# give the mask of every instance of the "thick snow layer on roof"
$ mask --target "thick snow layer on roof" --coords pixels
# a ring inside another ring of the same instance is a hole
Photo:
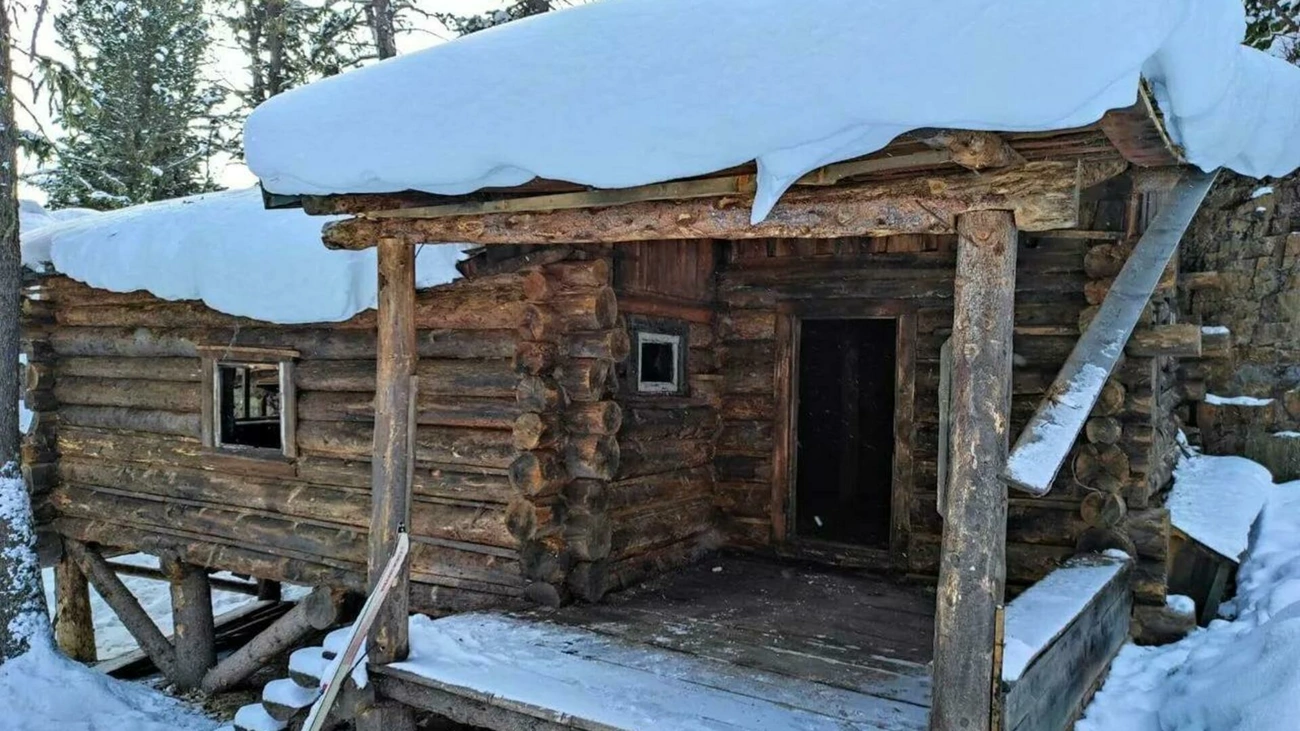
[[[1172,525],[1221,555],[1236,560],[1246,548],[1249,529],[1268,497],[1275,489],[1272,474],[1262,465],[1241,457],[1197,455],[1180,461],[1175,471],[1173,488],[1168,499]]]
[[[614,188],[698,175],[757,160],[760,174],[754,219],[761,219],[790,182],[814,168],[876,151],[902,132],[925,127],[1018,131],[1063,129],[1094,123],[1108,110],[1133,105],[1143,75],[1154,87],[1170,132],[1194,163],[1208,170],[1224,165],[1251,176],[1282,175],[1300,166],[1300,69],[1241,44],[1246,24],[1241,0],[1091,0],[1087,3],[1034,0],[803,0],[616,0],[594,3],[517,22],[299,88],[265,102],[246,121],[247,162],[268,190],[285,194],[372,193],[416,189],[438,194],[460,194],[488,186],[518,185],[536,176]]]
[[[330,251],[321,243],[320,228],[329,218],[311,217],[297,210],[265,210],[258,189],[219,192],[147,204],[43,226],[22,235],[25,265],[48,261],[56,271],[100,289],[122,292],[145,290],[167,300],[201,300],[212,308],[233,315],[286,324],[345,320],[376,304],[377,282],[375,251]],[[461,246],[422,246],[417,256],[417,287],[432,287],[459,277],[454,265],[461,258]]]
[[[1126,646],[1115,661],[1106,682],[1075,731],[1168,731],[1174,729],[1226,731],[1294,731],[1300,712],[1300,642],[1300,481],[1276,486],[1249,532],[1249,547],[1238,574],[1238,595],[1225,609],[1232,621],[1217,620],[1177,643],[1161,647]],[[1230,487],[1230,474],[1217,486]]]

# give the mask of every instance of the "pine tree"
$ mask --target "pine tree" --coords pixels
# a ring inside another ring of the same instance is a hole
[[[509,22],[558,9],[584,3],[587,0],[515,0],[502,9],[477,15],[463,16],[441,13],[435,14],[436,18],[457,35],[466,35]]]
[[[1290,61],[1300,63],[1300,0],[1246,0],[1248,27],[1246,40],[1248,44],[1273,53]]]
[[[58,121],[67,134],[56,146],[54,165],[38,182],[49,193],[51,207],[78,206],[109,209],[214,189],[206,170],[207,159],[219,145],[212,113],[224,94],[200,77],[208,45],[208,25],[201,0],[76,0],[54,21],[60,44],[71,57],[72,83],[61,89]]]

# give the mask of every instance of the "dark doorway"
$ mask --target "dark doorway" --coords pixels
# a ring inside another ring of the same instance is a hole
[[[884,549],[889,548],[893,476],[897,321],[892,319],[861,319],[853,320],[806,320],[802,322],[798,372],[797,469],[794,512],[797,536]]]

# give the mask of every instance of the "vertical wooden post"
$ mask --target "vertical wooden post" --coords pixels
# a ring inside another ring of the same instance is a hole
[[[173,557],[164,556],[160,560],[160,568],[170,582],[174,629],[173,644],[175,655],[175,675],[172,679],[181,690],[199,688],[208,670],[216,664],[215,631],[210,582],[207,573],[203,568],[185,563]]]
[[[56,611],[54,628],[57,644],[61,651],[70,658],[83,663],[93,663],[97,661],[97,653],[92,613],[90,604],[88,579],[78,565],[69,557],[65,556],[54,567],[56,599]]]
[[[373,473],[372,516],[369,537],[369,580],[372,587],[393,553],[400,526],[409,525],[414,431],[411,416],[415,401],[416,333],[414,316],[415,298],[415,248],[396,239],[381,239],[378,244],[378,332]],[[371,629],[368,640],[369,662],[385,664],[405,659],[408,653],[409,569],[404,565],[397,584],[382,607]]]
[[[958,218],[959,247],[956,273],[955,314],[952,342],[952,449],[936,613],[933,702],[929,727],[934,731],[987,731],[991,726],[991,704],[994,679],[997,612],[1004,599],[1005,569],[1006,488],[999,476],[1007,457],[1012,369],[1012,342],[1017,232],[1011,212],[982,210]]]

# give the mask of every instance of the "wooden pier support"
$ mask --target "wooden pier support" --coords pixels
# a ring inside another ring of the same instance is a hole
[[[945,516],[936,615],[933,698],[930,727],[933,731],[986,731],[991,728],[994,674],[1001,671],[995,659],[998,609],[1003,603],[1005,579],[1006,488],[999,476],[1007,456],[1012,375],[1012,337],[1017,246],[1017,229],[1010,211],[980,211],[958,217],[959,237],[953,335],[951,469]]]
[[[56,605],[54,631],[58,647],[68,658],[85,663],[97,662],[97,652],[87,577],[74,560],[66,556],[54,566]]]
[[[173,614],[173,645],[176,661],[175,675],[172,679],[181,690],[199,688],[207,671],[216,664],[215,624],[212,605],[211,586],[205,569],[185,563],[174,557],[161,557],[160,568],[170,582],[171,601]]]
[[[386,238],[379,241],[378,250],[377,366],[374,422],[372,515],[369,537],[369,583],[371,589],[392,555],[401,527],[409,526],[414,459],[413,448],[416,392],[415,248],[399,240]],[[385,664],[405,659],[408,651],[409,561],[376,618],[368,637],[369,662]]]

